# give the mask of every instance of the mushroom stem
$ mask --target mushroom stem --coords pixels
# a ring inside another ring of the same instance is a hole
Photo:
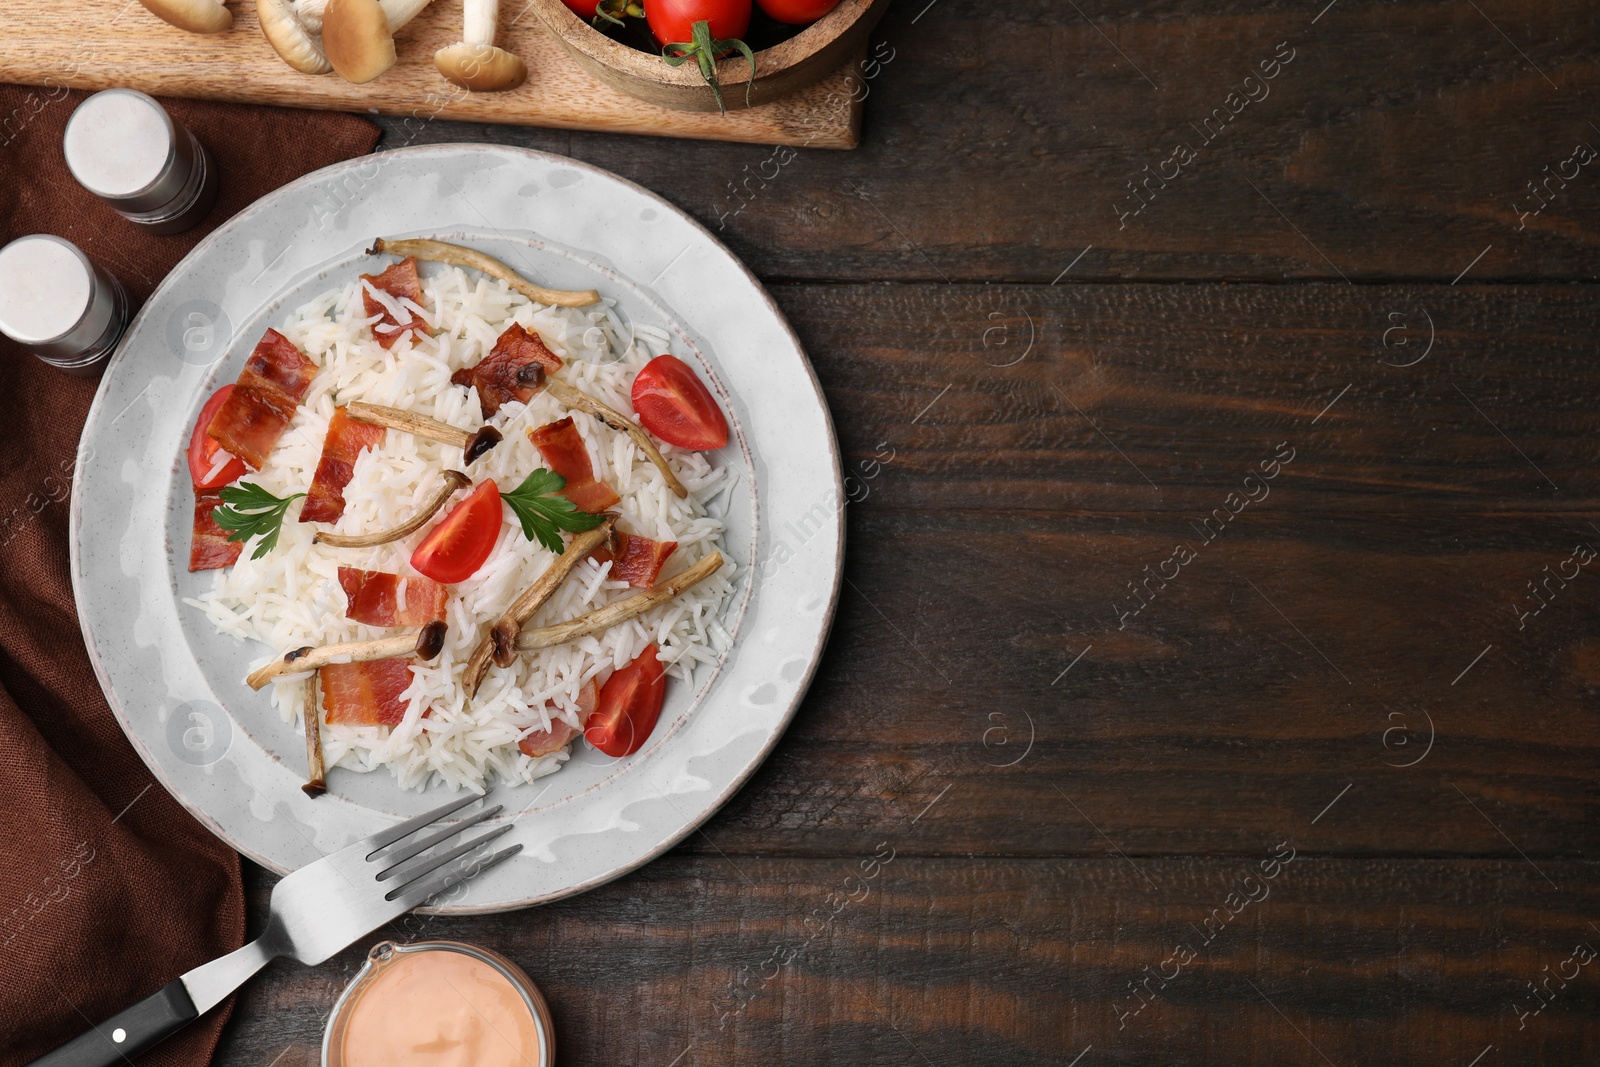
[[[430,0],[378,0],[386,16],[391,34],[396,33],[416,17],[429,4]]]
[[[497,0],[463,0],[463,43],[471,45],[493,45],[497,28],[499,4]]]
[[[320,735],[321,716],[319,675],[313,673],[304,683],[303,719],[307,746],[308,770],[308,780],[301,788],[310,797],[314,798],[326,792],[325,764]]]
[[[547,289],[527,281],[504,263],[474,249],[426,238],[393,240],[377,238],[368,254],[388,254],[400,257],[413,256],[420,259],[475,269],[503,281],[514,290],[535,302],[562,307],[579,307],[598,302],[601,296],[596,290],[570,291]]]
[[[458,471],[448,470],[444,472],[445,483],[430,501],[426,504],[410,519],[400,525],[388,530],[359,535],[342,535],[318,531],[312,542],[338,548],[372,547],[399,540],[421,528],[444,504],[455,492],[472,484],[467,476]]]
[[[522,631],[517,637],[514,648],[518,652],[533,651],[551,647],[606,630],[618,624],[632,619],[670,600],[714,574],[722,567],[723,559],[719,552],[713,551],[684,571],[647,591],[607,605],[559,624]]]
[[[599,419],[613,429],[627,434],[645,453],[652,463],[660,470],[673,494],[684,499],[689,493],[672,470],[659,449],[643,429],[625,416],[578,389],[558,379],[551,377],[546,380],[545,387],[552,397],[568,407],[583,411]]]
[[[250,673],[245,680],[252,689],[259,690],[279,676],[313,670],[334,664],[372,661],[398,657],[414,653],[422,660],[429,660],[437,656],[442,649],[447,624],[437,620],[427,624],[419,630],[367,641],[337,643],[319,647],[307,646],[293,650]]]
[[[397,408],[354,401],[347,404],[347,415],[359,421],[395,429],[462,448],[465,462],[470,464],[501,442],[502,436],[496,428],[485,426],[476,431],[467,431],[436,420]]]
[[[518,597],[475,648],[466,665],[462,681],[468,698],[475,696],[491,661],[502,667],[511,667],[515,657],[514,642],[520,629],[560,587],[577,564],[602,544],[611,541],[616,518],[608,514],[599,526],[575,535],[558,558]]]

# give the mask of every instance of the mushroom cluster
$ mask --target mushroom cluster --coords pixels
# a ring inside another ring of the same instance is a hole
[[[335,72],[353,84],[374,81],[398,61],[394,35],[421,12],[431,0],[258,0],[257,11],[263,34],[279,56],[295,70],[312,76]],[[435,52],[434,63],[440,74],[454,84],[474,92],[515,89],[527,79],[524,61],[494,44],[499,12],[499,0],[463,0],[463,25],[461,42]],[[193,33],[220,33],[232,27],[233,15],[221,0],[140,0],[144,7],[170,24]]]

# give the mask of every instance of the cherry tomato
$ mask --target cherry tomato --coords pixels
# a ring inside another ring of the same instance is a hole
[[[212,476],[211,470],[217,466],[217,454],[223,451],[221,444],[206,434],[206,430],[235,387],[230,383],[218,390],[203,406],[192,432],[187,457],[193,485],[198,490],[217,489],[232,482],[246,472],[247,468],[241,459],[233,457]]]
[[[806,25],[818,20],[835,8],[840,0],[755,0],[762,11],[775,20],[787,24]],[[573,0],[568,0],[569,6]]]
[[[632,387],[632,403],[642,425],[662,440],[679,447],[697,450],[715,449],[726,445],[729,436],[726,420],[709,391],[686,364],[671,355],[661,355],[650,361],[637,375]]]
[[[584,736],[591,745],[607,755],[615,757],[628,756],[639,750],[654,729],[662,707],[665,688],[665,677],[656,646],[652,643],[630,664],[612,674],[600,691],[597,711],[585,723]]]
[[[649,28],[661,45],[692,41],[694,22],[709,21],[710,36],[714,39],[742,38],[748,29],[752,8],[752,0],[647,0],[645,13]]]
[[[564,5],[580,17],[589,20],[595,19],[600,0],[563,0]]]
[[[413,553],[411,564],[417,571],[436,582],[451,584],[466,580],[485,562],[498,537],[502,522],[502,503],[494,480],[486,480],[453,508],[440,523],[431,530]]]

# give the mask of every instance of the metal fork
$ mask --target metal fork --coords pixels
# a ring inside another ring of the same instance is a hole
[[[519,844],[485,856],[482,847],[512,828],[509,824],[439,853],[428,853],[457,834],[498,814],[504,806],[494,805],[415,841],[406,840],[484,797],[468,796],[358,841],[281,879],[272,890],[267,926],[260,937],[229,954],[189,971],[157,992],[35,1061],[31,1067],[117,1067],[215,1006],[271,960],[285,955],[307,965],[319,964],[369,932],[521,850]]]

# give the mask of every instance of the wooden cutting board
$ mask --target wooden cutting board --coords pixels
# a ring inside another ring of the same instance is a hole
[[[861,105],[850,89],[859,85],[850,63],[813,86],[770,104],[722,115],[679,111],[645,103],[608,87],[582,70],[521,0],[503,3],[499,44],[522,57],[531,71],[527,84],[511,92],[471,94],[448,83],[433,69],[432,53],[459,40],[461,11],[455,0],[436,0],[396,36],[399,63],[371,84],[351,85],[334,74],[319,77],[297,73],[279,58],[260,32],[253,0],[228,5],[235,13],[233,29],[218,35],[194,35],[167,25],[133,0],[5,0],[0,3],[0,81],[88,89],[128,87],[159,95],[410,116],[421,122],[441,118],[754,143],[852,149],[859,141]]]

